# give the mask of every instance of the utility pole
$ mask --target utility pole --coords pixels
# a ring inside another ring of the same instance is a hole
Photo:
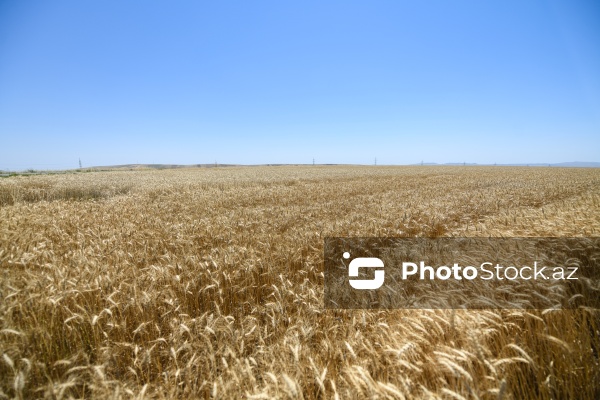
[[[315,159],[313,156],[312,163],[313,167],[315,164]]]
[[[82,169],[82,163],[80,157],[79,160],[79,169]]]
[[[375,167],[377,164],[377,159],[375,156],[374,163]]]

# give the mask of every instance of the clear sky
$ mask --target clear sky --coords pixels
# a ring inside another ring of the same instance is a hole
[[[600,161],[600,3],[596,1],[503,1],[378,1],[182,1],[60,1],[1,1],[0,6],[0,169],[43,169],[76,168],[80,157],[84,167],[128,163],[312,163],[351,163],[406,164],[424,162],[524,163],[578,161]]]

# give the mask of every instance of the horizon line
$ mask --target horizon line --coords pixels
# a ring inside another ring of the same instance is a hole
[[[161,163],[141,163],[121,164],[103,165],[77,168],[39,169],[29,167],[23,168],[0,168],[0,174],[27,172],[50,172],[73,171],[98,170],[105,169],[128,168],[166,169],[189,168],[241,167],[278,166],[371,166],[375,167],[380,166],[470,166],[509,166],[532,167],[600,168],[600,162],[588,161],[574,161],[570,162],[546,163],[528,163],[524,162],[510,163],[488,163],[454,162],[441,163],[433,162],[425,162],[405,164],[382,164],[374,163],[370,164],[358,163],[267,163],[248,164],[222,163],[217,162],[211,163],[183,164]]]

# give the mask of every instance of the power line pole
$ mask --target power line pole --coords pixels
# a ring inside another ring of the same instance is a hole
[[[79,160],[79,168],[82,169],[82,163],[80,157]]]

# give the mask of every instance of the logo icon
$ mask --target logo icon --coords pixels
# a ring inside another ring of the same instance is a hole
[[[352,260],[349,265],[349,277],[358,277],[359,273],[359,268],[380,268],[374,271],[374,279],[350,279],[349,281],[351,286],[356,289],[367,290],[378,289],[384,284],[384,264],[381,259],[373,257],[359,257]],[[346,252],[342,255],[346,259],[350,259],[350,254]]]

